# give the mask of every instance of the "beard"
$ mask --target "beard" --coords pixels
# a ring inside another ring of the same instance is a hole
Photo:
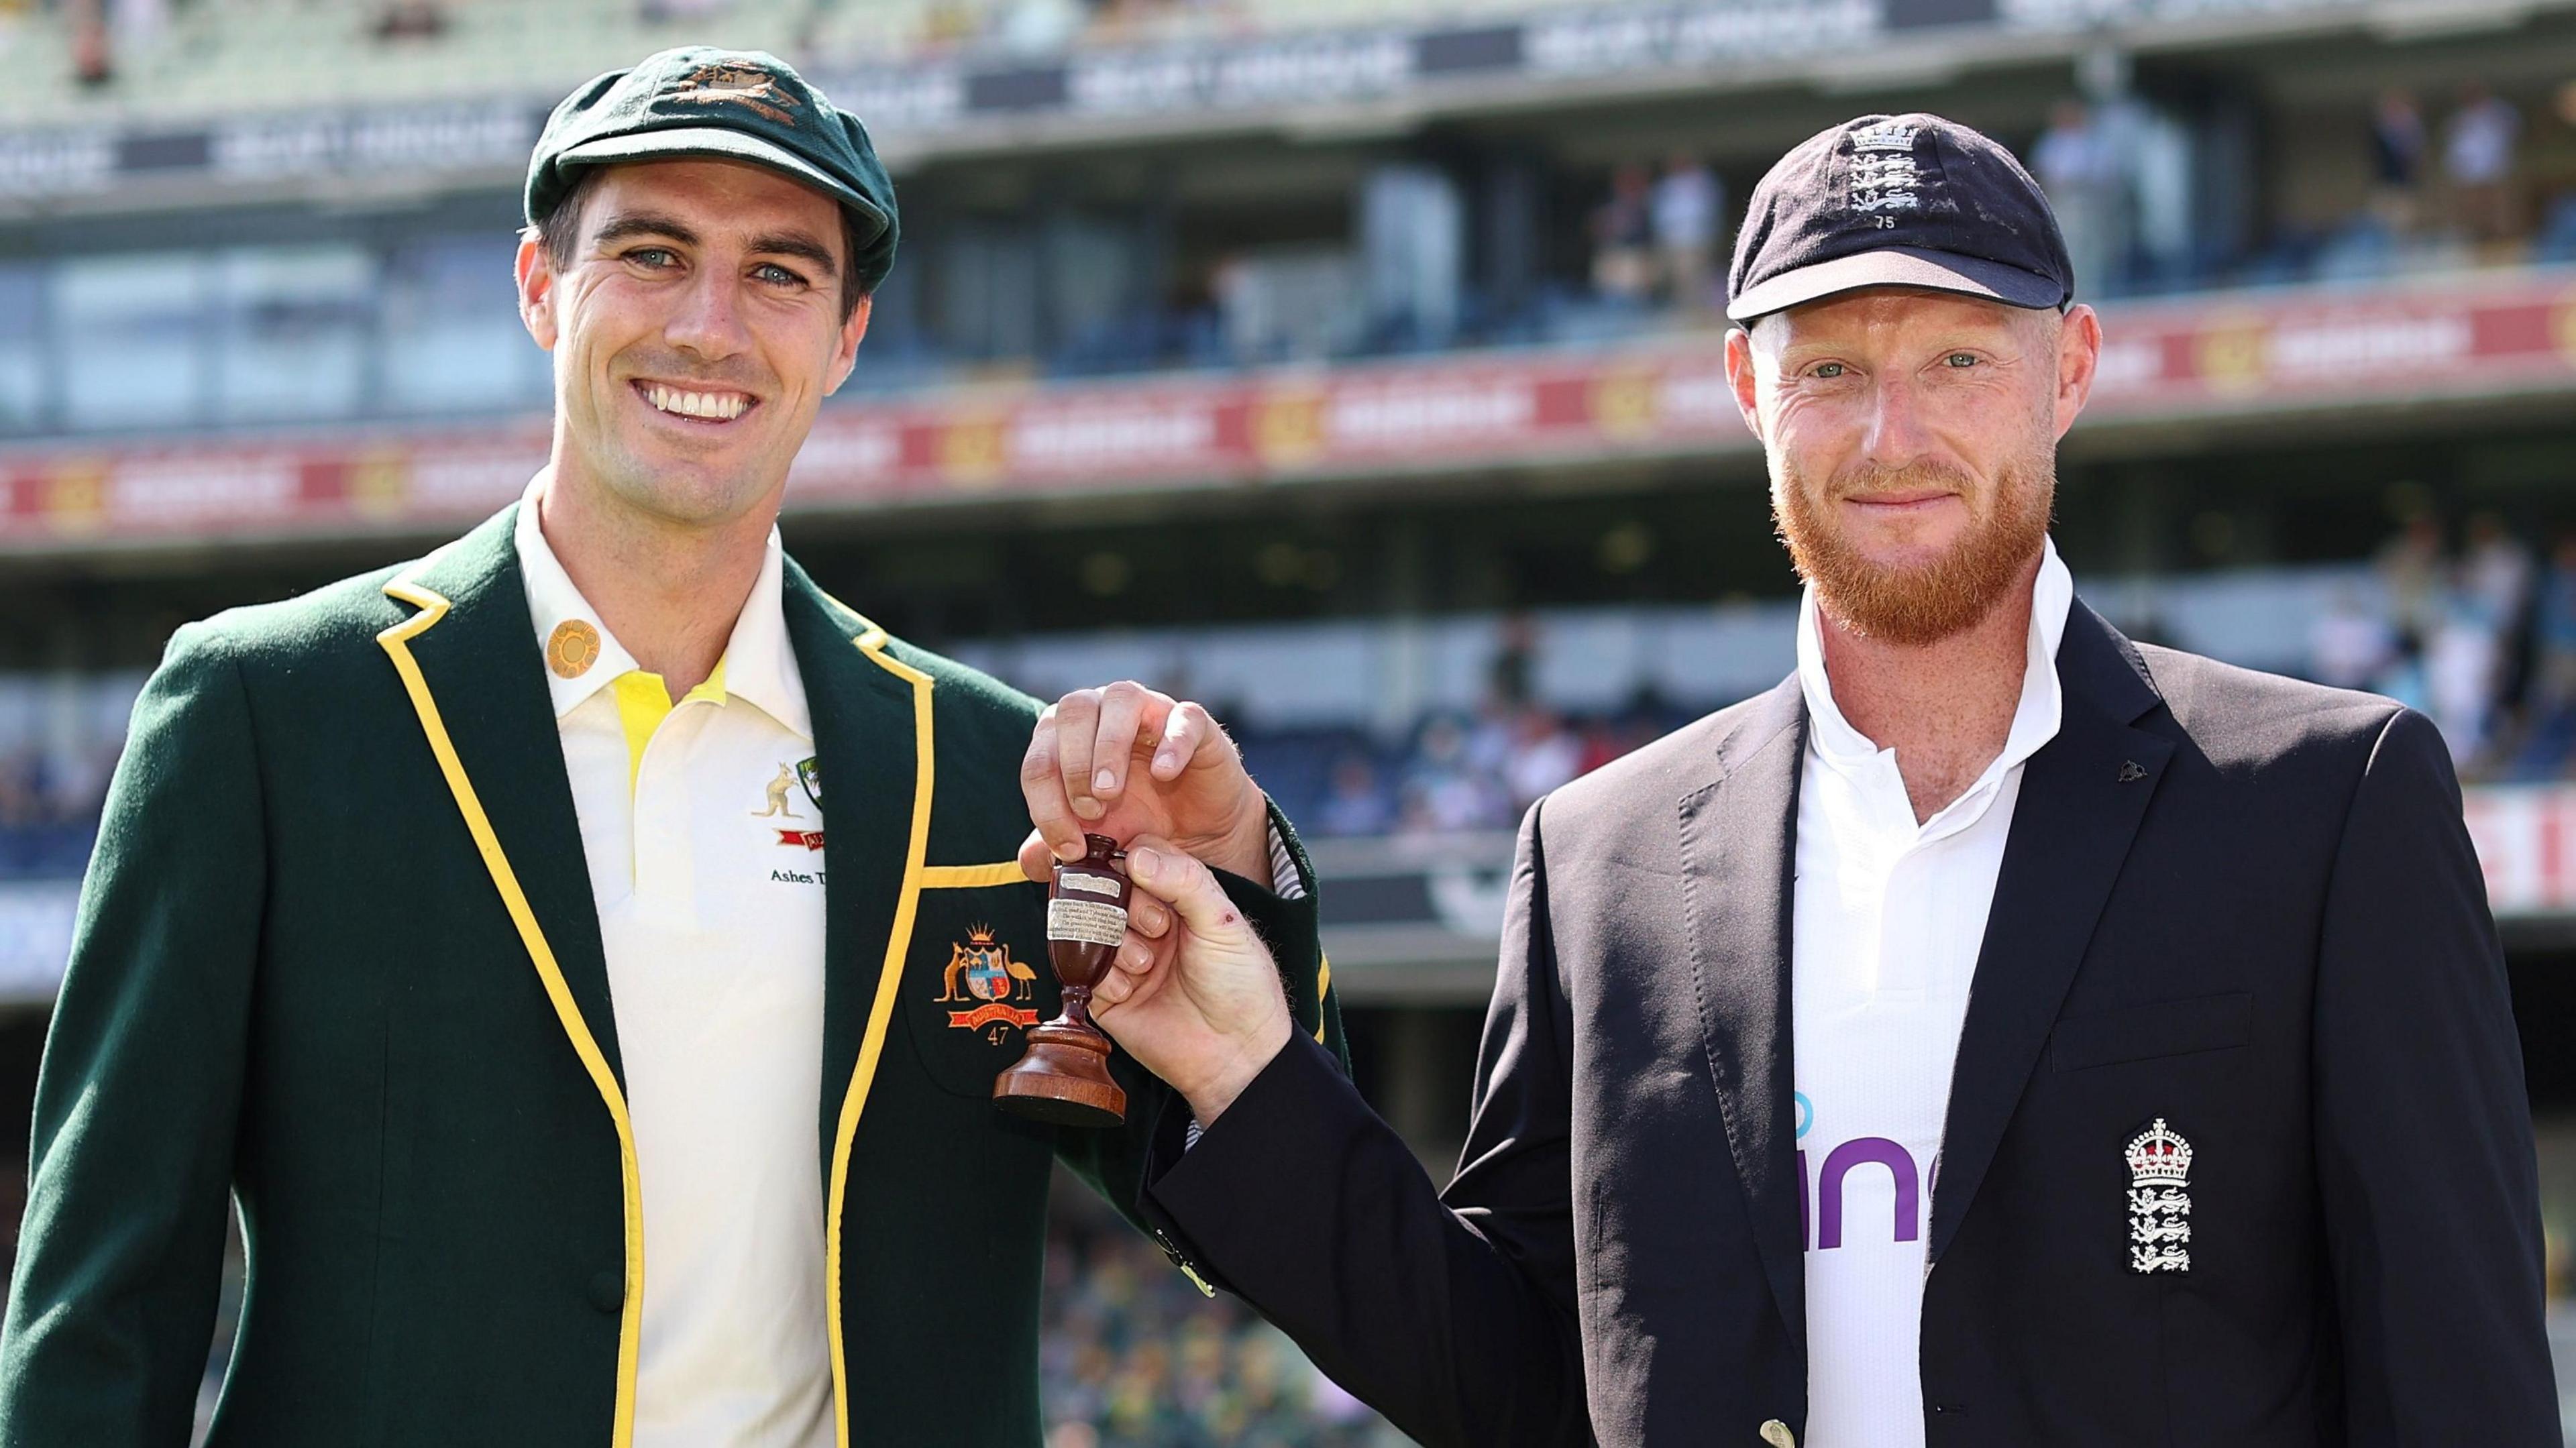
[[[1787,456],[1776,461],[1773,491],[1775,526],[1801,579],[1815,587],[1821,608],[1857,635],[1900,645],[1923,646],[1952,636],[1982,621],[2018,582],[2032,558],[2040,552],[2049,525],[2055,485],[2053,449],[2035,448],[2008,462],[1997,474],[1995,487],[1981,505],[1967,477],[1945,464],[1924,463],[1902,468],[1863,467],[1848,471],[1820,493]],[[1971,512],[1966,533],[1928,561],[1893,567],[1869,558],[1846,533],[1834,506],[1840,499],[1902,493],[1927,487],[1954,490]]]

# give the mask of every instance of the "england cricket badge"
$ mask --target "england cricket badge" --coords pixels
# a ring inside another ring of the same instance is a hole
[[[2137,1274],[2190,1271],[2191,1203],[2187,1188],[2194,1149],[2161,1116],[2129,1142],[2125,1155],[2132,1179],[2128,1195],[2130,1265]]]

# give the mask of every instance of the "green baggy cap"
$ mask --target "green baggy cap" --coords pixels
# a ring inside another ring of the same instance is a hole
[[[861,252],[850,260],[862,291],[872,291],[890,269],[899,233],[894,190],[859,117],[836,107],[781,60],[762,52],[692,46],[658,52],[629,70],[604,73],[570,95],[551,113],[532,155],[525,191],[526,218],[532,224],[550,213],[587,167],[624,162],[698,157],[737,160],[767,167],[832,196],[851,217]]]

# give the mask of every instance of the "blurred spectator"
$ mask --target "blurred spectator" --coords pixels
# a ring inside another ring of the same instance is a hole
[[[2316,681],[2340,688],[2367,689],[2393,661],[2398,640],[2387,618],[2369,608],[2355,589],[2338,590],[2328,608],[2315,619],[2310,630],[2311,665]]]
[[[2125,251],[2121,215],[2123,177],[2112,139],[2085,103],[2068,99],[2053,106],[2049,126],[2032,147],[2032,168],[2059,220],[2080,295],[2097,295],[2106,292]]]
[[[2576,708],[2576,533],[2561,534],[2554,546],[2546,575],[2541,585],[2533,626],[2534,663],[2530,699],[2536,710],[2545,713],[2562,713]]]
[[[2431,708],[2421,637],[2410,629],[2398,633],[2396,646],[2388,665],[2371,685],[2371,691],[2419,712],[2429,713]]]
[[[1505,827],[1509,822],[1508,801],[1490,775],[1470,765],[1467,734],[1454,719],[1439,716],[1426,723],[1420,732],[1414,764],[1404,786],[1399,828],[1410,833],[1444,833]]]
[[[2392,623],[2400,630],[2422,638],[2440,623],[2442,593],[2448,581],[2440,521],[2429,511],[2420,510],[2408,515],[2399,533],[2383,544],[2375,562],[2390,603]]]
[[[1517,717],[1502,774],[1510,795],[1511,815],[1515,822],[1539,797],[1577,777],[1582,768],[1583,744],[1554,714],[1544,708],[1527,707]]]
[[[1526,613],[1515,613],[1502,619],[1495,654],[1488,667],[1487,680],[1491,710],[1498,712],[1514,709],[1531,701],[1534,696],[1534,671],[1538,644],[1536,624]]]
[[[2459,106],[2448,123],[2444,147],[2444,168],[2454,208],[2473,242],[2500,243],[2516,234],[2517,219],[2513,193],[2515,152],[2522,119],[2516,107],[2474,81],[2462,87]]]
[[[1645,299],[1653,280],[1651,183],[1646,169],[1642,165],[1624,164],[1614,170],[1610,196],[1592,215],[1593,280],[1596,291],[1605,299],[1635,303]]]
[[[114,49],[103,8],[104,0],[69,0],[73,74],[85,86],[99,86],[110,82],[115,75]]]
[[[2500,660],[2499,633],[2494,623],[2464,599],[2458,599],[2434,632],[2424,649],[2423,670],[2427,710],[2450,748],[2454,760],[2464,768],[2481,757],[2489,742]]]
[[[434,38],[446,31],[447,21],[444,4],[439,0],[388,0],[379,10],[374,32],[378,39],[390,41]]]
[[[1676,308],[1690,313],[1707,309],[1714,299],[1715,261],[1724,206],[1723,188],[1707,164],[1686,153],[1674,153],[1654,186],[1651,199],[1651,223],[1665,297]]]
[[[2505,634],[2517,629],[2530,600],[2536,565],[2530,547],[2511,533],[2500,515],[2483,510],[2470,516],[2464,528],[2460,591]]]
[[[1319,833],[1338,836],[1360,836],[1384,834],[1393,823],[1393,808],[1378,784],[1375,768],[1365,755],[1354,753],[1345,755],[1334,767],[1329,794],[1315,817]]]
[[[639,18],[648,23],[707,19],[721,14],[733,8],[735,0],[639,0],[637,11]]]
[[[2371,131],[2374,182],[2373,209],[2392,232],[2402,236],[2412,234],[2420,222],[2424,165],[2431,141],[2414,95],[2404,88],[2393,87],[2381,93],[2372,116]]]

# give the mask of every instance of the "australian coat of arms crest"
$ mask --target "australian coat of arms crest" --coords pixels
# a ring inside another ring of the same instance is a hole
[[[977,1031],[998,1044],[1008,1027],[1028,1028],[1040,1019],[1032,1005],[1036,975],[1030,966],[1011,957],[1007,944],[997,942],[990,926],[971,926],[966,941],[952,946],[952,957],[944,973],[940,1002],[957,1004],[948,1014],[950,1028]]]

